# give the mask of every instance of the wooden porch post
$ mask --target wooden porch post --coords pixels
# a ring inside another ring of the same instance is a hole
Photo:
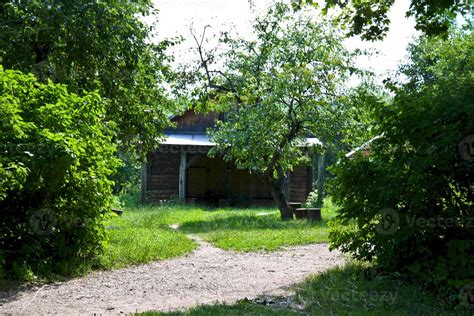
[[[145,203],[147,198],[146,199],[147,185],[147,172],[148,168],[147,167],[148,161],[147,157],[143,163],[142,162],[141,173],[141,194],[140,198],[142,203]]]
[[[287,172],[285,177],[283,181],[284,191],[284,193],[288,202],[290,202],[290,172]]]
[[[186,162],[187,154],[184,150],[183,152],[182,150],[180,159],[179,178],[179,200],[181,203],[185,203],[185,198],[186,194],[185,190],[186,184]]]
[[[324,176],[325,170],[324,166],[325,160],[325,152],[323,151],[320,155],[318,159],[318,170],[317,183],[316,181],[318,199],[317,200],[318,207],[321,207],[323,202],[324,188]]]

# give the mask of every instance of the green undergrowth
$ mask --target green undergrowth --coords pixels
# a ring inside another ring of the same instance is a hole
[[[309,278],[296,288],[297,298],[305,307],[305,311],[309,314],[350,315],[451,315],[457,314],[443,305],[434,295],[418,286],[409,284],[403,280],[395,273],[391,275],[385,275],[377,273],[366,264],[353,262],[341,267],[337,267]],[[456,310],[457,313],[463,314],[463,310]]]

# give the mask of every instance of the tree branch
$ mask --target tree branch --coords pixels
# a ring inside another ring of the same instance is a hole
[[[200,41],[197,37],[192,28],[191,33],[197,46],[197,50],[199,55],[201,67],[203,68],[207,80],[207,84],[210,89],[214,89],[218,92],[231,92],[234,96],[238,103],[243,103],[235,88],[235,86],[230,78],[223,72],[219,70],[210,70],[209,63],[210,58],[205,58],[205,54],[204,52],[203,45],[207,28],[210,28],[210,25],[205,25]],[[215,83],[213,79],[215,79],[210,75],[213,73],[217,73],[220,75],[228,82],[229,86],[221,85]]]

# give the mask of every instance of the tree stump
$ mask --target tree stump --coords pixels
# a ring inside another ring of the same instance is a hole
[[[306,211],[306,215],[308,220],[311,221],[318,221],[322,220],[321,209],[319,208],[307,208]]]

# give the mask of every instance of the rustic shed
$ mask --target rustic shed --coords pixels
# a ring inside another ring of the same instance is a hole
[[[212,126],[216,119],[224,119],[224,113],[213,113],[201,114],[188,109],[184,114],[171,119],[176,123],[176,127],[165,131],[166,139],[156,151],[148,154],[147,162],[142,171],[142,199],[149,202],[158,202],[177,198],[181,201],[198,201],[215,204],[238,205],[269,205],[274,204],[270,193],[259,179],[248,171],[240,168],[231,162],[227,162],[220,158],[208,158],[207,153],[214,144],[206,134],[206,129]],[[288,177],[286,190],[291,202],[304,202],[312,187],[312,169],[308,166],[301,166],[294,169]]]

